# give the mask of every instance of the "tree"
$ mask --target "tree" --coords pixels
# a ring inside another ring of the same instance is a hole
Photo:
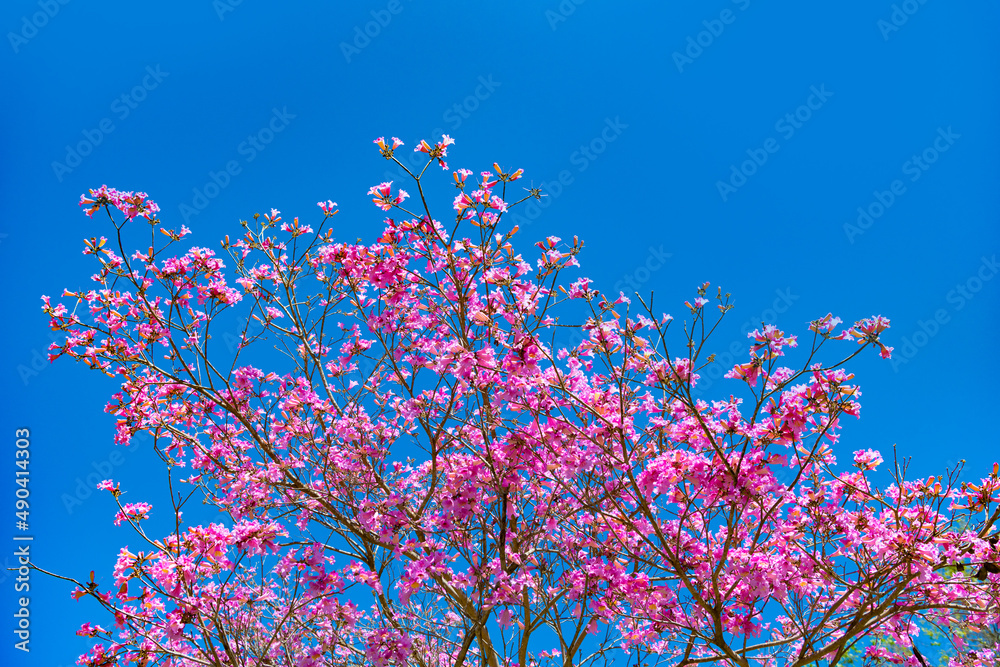
[[[143,521],[160,509],[143,502],[122,503],[120,484],[102,482],[120,507],[114,522],[128,524],[147,545],[142,551],[120,550],[112,588],[78,580],[74,596],[94,598],[114,616],[113,630],[87,623],[79,632],[101,640],[81,661],[87,665],[413,665],[436,667],[606,663],[692,665],[835,665],[859,642],[884,636],[907,648],[922,621],[963,632],[998,619],[997,520],[1000,515],[1000,468],[975,484],[959,483],[956,474],[908,481],[905,462],[894,465],[882,487],[874,480],[883,456],[869,448],[853,452],[853,468],[836,466],[842,416],[859,416],[859,389],[842,366],[869,347],[888,359],[885,317],[866,318],[843,330],[833,314],[811,322],[808,350],[794,367],[781,365],[798,338],[766,325],[750,334],[749,358],[726,373],[736,394],[709,403],[691,396],[702,368],[714,360],[708,339],[731,307],[729,295],[702,284],[681,323],[654,310],[653,297],[604,296],[587,278],[564,279],[584,245],[546,237],[533,259],[516,252],[503,213],[541,190],[508,204],[521,171],[452,172],[458,192],[449,228],[430,213],[425,172],[435,161],[446,170],[448,136],[416,146],[429,160],[418,174],[394,157],[402,142],[376,139],[380,152],[414,177],[416,198],[384,182],[368,191],[377,207],[394,212],[373,244],[337,242],[329,228],[338,208],[324,201],[318,227],[272,212],[243,222],[244,237],[223,242],[236,278],[230,283],[222,260],[202,246],[168,258],[164,252],[190,232],[165,228],[147,194],[101,188],[80,199],[89,217],[103,209],[114,225],[117,243],[91,237],[84,250],[98,260],[97,289],[65,292],[77,305],[43,303],[53,328],[68,334],[49,357],[67,355],[122,382],[107,409],[117,417],[116,442],[124,445],[141,430],[151,434],[177,494],[167,512],[177,528],[166,536],[148,535]],[[179,513],[191,497],[221,508],[228,520],[207,525],[185,524]],[[149,247],[127,253],[123,231],[148,222]],[[919,664],[910,650],[874,648],[866,659]],[[992,665],[995,647],[956,657],[954,664]],[[229,353],[217,343],[241,313],[248,314]],[[565,332],[580,332],[581,343],[560,345]],[[836,364],[820,360],[845,345]],[[81,319],[83,302],[94,320]]]
[[[944,664],[947,659],[954,659],[954,664],[963,664],[963,658],[968,658],[971,652],[977,653],[995,647],[1000,641],[1000,628],[996,624],[984,626],[973,623],[955,623],[943,627],[925,619],[919,619],[916,624],[920,635],[912,638],[912,646],[908,648],[890,637],[875,637],[867,641],[856,644],[843,658],[844,667],[858,667],[886,662],[881,657],[883,650],[898,654],[911,653],[924,666]],[[975,576],[982,577],[989,571],[982,565]],[[958,567],[942,570],[943,575],[954,574]]]

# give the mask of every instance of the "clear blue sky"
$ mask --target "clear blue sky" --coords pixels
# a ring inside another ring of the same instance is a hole
[[[0,11],[3,88],[0,269],[4,293],[2,470],[0,561],[10,566],[14,549],[14,429],[31,429],[31,552],[36,563],[81,578],[93,568],[106,583],[118,548],[136,539],[111,525],[114,509],[107,494],[87,493],[87,475],[111,469],[135,501],[163,498],[164,475],[146,448],[115,449],[105,404],[115,388],[108,379],[67,362],[40,363],[50,339],[38,296],[86,285],[94,266],[81,255],[82,238],[109,233],[107,227],[87,219],[76,205],[80,192],[102,185],[147,192],[161,205],[163,221],[192,228],[191,243],[213,247],[252,213],[277,208],[287,215],[317,216],[316,200],[338,201],[340,238],[372,240],[382,218],[365,194],[387,168],[370,141],[378,135],[399,135],[410,147],[437,129],[457,139],[448,163],[478,171],[494,162],[525,169],[527,182],[565,182],[534,215],[521,243],[550,235],[584,238],[583,272],[605,289],[655,290],[658,307],[680,316],[696,285],[707,280],[733,293],[736,307],[716,341],[720,352],[739,340],[741,324],[768,318],[792,333],[804,333],[807,321],[831,311],[848,321],[880,312],[893,321],[887,340],[911,358],[894,366],[868,353],[854,365],[864,392],[862,420],[848,425],[841,451],[872,447],[913,457],[913,473],[934,474],[963,457],[976,478],[996,459],[997,327],[1000,192],[997,3],[875,0],[774,5],[760,0],[620,3],[576,0],[496,3],[383,0],[347,3],[272,3],[230,0],[161,3],[7,0]],[[3,665],[69,666],[90,644],[72,635],[84,620],[100,620],[92,604],[72,602],[65,583],[31,576],[31,655],[13,650],[14,578],[0,573],[0,609]],[[729,395],[717,380],[707,396]]]

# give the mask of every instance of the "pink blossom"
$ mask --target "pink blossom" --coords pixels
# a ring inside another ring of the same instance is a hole
[[[862,470],[874,470],[883,462],[883,458],[879,452],[871,449],[859,450],[854,452],[854,462],[855,466]]]
[[[114,525],[119,525],[124,521],[137,522],[147,517],[152,508],[150,504],[143,502],[137,503],[126,503],[116,515],[114,521]]]
[[[394,206],[398,206],[409,196],[404,190],[400,189],[396,197],[392,197],[391,192],[391,181],[382,183],[380,185],[371,187],[368,192],[369,195],[376,195],[373,199],[373,203],[383,210],[388,211]]]
[[[443,135],[441,141],[436,143],[432,148],[425,140],[421,141],[414,150],[414,152],[425,152],[432,158],[436,158],[443,169],[447,170],[447,165],[443,159],[447,154],[447,146],[454,144],[454,140],[447,135]]]
[[[682,321],[576,275],[582,241],[552,237],[524,243],[504,213],[520,205],[504,198],[506,184],[523,176],[494,164],[467,190],[465,168],[443,178],[460,189],[455,200],[421,202],[421,214],[398,211],[369,242],[298,237],[313,231],[296,216],[284,222],[276,209],[222,244],[235,259],[228,267],[207,244],[171,256],[162,249],[191,230],[164,230],[147,196],[101,188],[80,201],[87,211],[146,218],[164,232],[129,252],[131,269],[97,235],[84,240],[85,260],[96,262],[95,285],[63,291],[64,304],[43,296],[42,309],[59,335],[49,357],[70,357],[114,380],[115,389],[106,407],[119,445],[149,433],[168,467],[192,469],[169,479],[175,493],[210,504],[216,519],[201,524],[175,508],[155,536],[148,503],[125,503],[113,520],[137,528],[139,546],[119,550],[109,589],[99,577],[76,582],[73,598],[92,597],[114,622],[114,639],[100,625],[86,624],[80,634],[105,640],[79,659],[82,664],[229,664],[233,650],[255,665],[414,664],[442,667],[458,661],[511,665],[527,656],[581,664],[591,652],[652,652],[659,661],[767,665],[828,661],[848,641],[878,638],[867,659],[916,665],[908,648],[928,622],[955,636],[1000,621],[999,465],[970,482],[946,474],[912,478],[900,464],[878,474],[883,458],[875,449],[842,448],[859,438],[843,421],[861,415],[862,391],[847,364],[868,345],[885,357],[886,318],[870,317],[839,333],[831,313],[809,323],[810,349],[798,350],[798,337],[768,324],[753,332],[741,358],[726,359],[726,379],[713,397],[698,383],[711,354],[732,354],[712,337],[727,307],[709,308],[708,282],[695,288]],[[368,191],[382,211],[400,207],[407,194],[386,181]],[[993,665],[997,649],[973,648],[970,634],[960,656],[963,666]],[[416,147],[444,167],[449,136]],[[570,632],[555,651],[542,626]],[[377,138],[380,153],[389,159],[402,142]],[[106,479],[97,486],[121,499],[119,486]],[[334,201],[318,202],[326,218],[337,212]]]

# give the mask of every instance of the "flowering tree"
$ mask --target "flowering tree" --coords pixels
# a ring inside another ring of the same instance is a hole
[[[878,654],[884,648],[894,653],[903,653],[912,652],[917,658],[917,662],[923,665],[941,665],[948,664],[947,659],[958,652],[957,662],[961,664],[961,655],[973,651],[977,652],[995,647],[1000,638],[996,625],[988,627],[960,625],[953,624],[948,627],[942,628],[923,620],[919,623],[920,633],[920,649],[915,644],[910,649],[887,637],[882,637],[857,644],[846,654],[841,663],[845,667],[859,667],[874,662],[866,659],[867,649],[872,648],[871,654]]]
[[[119,553],[112,587],[79,580],[73,596],[94,598],[113,615],[111,630],[89,622],[79,632],[99,641],[79,662],[90,666],[138,664],[243,666],[408,664],[426,667],[622,664],[833,665],[864,644],[866,662],[922,663],[910,648],[922,622],[953,629],[956,637],[999,619],[999,468],[976,484],[958,483],[955,474],[908,481],[899,463],[877,484],[882,455],[868,448],[853,452],[853,467],[836,465],[842,416],[859,416],[859,389],[841,366],[868,347],[889,358],[880,336],[890,323],[876,316],[841,330],[832,314],[815,320],[800,364],[782,365],[798,339],[768,325],[750,335],[748,358],[728,372],[734,394],[709,403],[692,397],[699,370],[711,361],[709,337],[730,308],[729,295],[700,286],[681,324],[640,297],[603,296],[587,278],[563,279],[583,246],[548,237],[530,258],[515,250],[503,213],[540,190],[508,203],[522,171],[454,172],[454,218],[446,224],[433,217],[425,188],[427,167],[446,163],[448,136],[436,144],[419,143],[429,162],[414,177],[415,198],[385,182],[368,191],[377,206],[393,215],[374,244],[336,242],[329,227],[338,205],[322,201],[320,222],[284,221],[277,211],[243,222],[243,238],[223,241],[230,265],[202,246],[168,258],[165,250],[190,232],[165,228],[147,195],[101,188],[80,199],[88,215],[106,211],[118,237],[87,239],[85,251],[99,263],[94,290],[65,292],[77,305],[43,303],[53,328],[68,335],[49,357],[70,356],[122,383],[106,409],[117,417],[117,444],[146,430],[169,471],[173,508],[123,501],[120,483],[101,483],[120,506],[115,521],[136,532],[144,547]],[[204,525],[184,523],[176,483],[223,511],[228,520]],[[951,665],[992,665],[998,649],[958,647]],[[228,353],[217,342],[236,312],[260,322],[259,333],[244,325]],[[122,230],[149,223],[149,247],[127,252]],[[150,535],[143,521],[162,511],[176,528],[167,535]],[[408,170],[394,155],[403,142],[377,140],[381,155]],[[576,345],[560,343],[565,332],[579,332]],[[824,361],[840,345],[840,360]]]

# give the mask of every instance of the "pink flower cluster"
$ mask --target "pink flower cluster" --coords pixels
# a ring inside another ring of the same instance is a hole
[[[66,290],[71,305],[42,300],[52,327],[67,337],[52,349],[109,375],[120,386],[106,408],[117,420],[115,440],[124,445],[141,430],[156,435],[171,465],[189,470],[184,483],[221,512],[208,526],[183,522],[179,507],[157,509],[180,527],[159,539],[146,534],[149,503],[122,504],[113,521],[138,532],[144,551],[120,550],[112,589],[80,581],[73,597],[91,596],[115,619],[112,631],[87,623],[79,633],[105,641],[80,658],[80,664],[263,665],[526,665],[547,661],[623,660],[640,649],[669,664],[826,664],[857,640],[870,660],[915,665],[909,646],[929,622],[949,630],[961,651],[951,665],[990,666],[998,648],[971,641],[977,629],[1000,621],[1000,465],[973,484],[951,475],[911,479],[874,449],[842,449],[843,418],[860,416],[860,390],[843,364],[869,345],[885,358],[886,318],[870,317],[844,329],[832,313],[810,323],[811,345],[771,325],[750,333],[745,358],[729,369],[730,389],[711,402],[692,396],[713,343],[707,335],[730,308],[720,289],[714,301],[705,282],[682,310],[691,318],[682,324],[622,294],[605,296],[575,272],[583,244],[550,237],[519,249],[502,216],[522,201],[509,201],[505,186],[523,175],[494,166],[471,185],[472,170],[458,169],[448,179],[458,187],[447,226],[432,215],[421,174],[414,177],[422,212],[386,218],[384,230],[372,243],[338,241],[322,229],[337,204],[321,201],[316,228],[273,209],[224,246],[231,270],[206,247],[164,257],[163,248],[142,248],[127,261],[105,253],[103,239],[85,242],[100,263],[95,289]],[[144,196],[101,188],[86,203],[119,209],[127,219],[156,213]],[[407,194],[383,182],[368,191],[381,210],[399,209]],[[416,147],[442,166],[451,138]],[[403,142],[374,141],[388,160]],[[853,339],[839,363],[819,363]],[[123,491],[109,480],[99,484],[117,500]]]
[[[399,206],[409,195],[400,188],[394,198],[391,193],[391,187],[392,181],[384,182],[376,186],[372,186],[367,193],[375,196],[372,201],[380,208],[386,212],[395,206]]]
[[[143,192],[121,191],[103,185],[96,190],[89,190],[90,196],[81,195],[79,205],[88,207],[85,212],[89,217],[102,207],[113,206],[123,213],[126,219],[130,220],[136,217],[142,217],[152,221],[156,219],[156,214],[160,210],[158,205],[148,198],[147,194]]]
[[[120,525],[123,521],[132,522],[137,522],[148,517],[148,515],[152,508],[149,503],[141,502],[137,503],[129,503],[124,505],[116,515],[114,521],[114,525]]]
[[[421,141],[414,150],[414,152],[422,152],[427,153],[430,157],[438,160],[439,164],[443,169],[447,170],[447,165],[443,159],[447,154],[447,146],[454,144],[454,140],[447,135],[443,135],[441,141],[434,144],[434,146],[429,145],[427,141]],[[394,148],[396,147],[395,143],[396,139],[394,138]]]

